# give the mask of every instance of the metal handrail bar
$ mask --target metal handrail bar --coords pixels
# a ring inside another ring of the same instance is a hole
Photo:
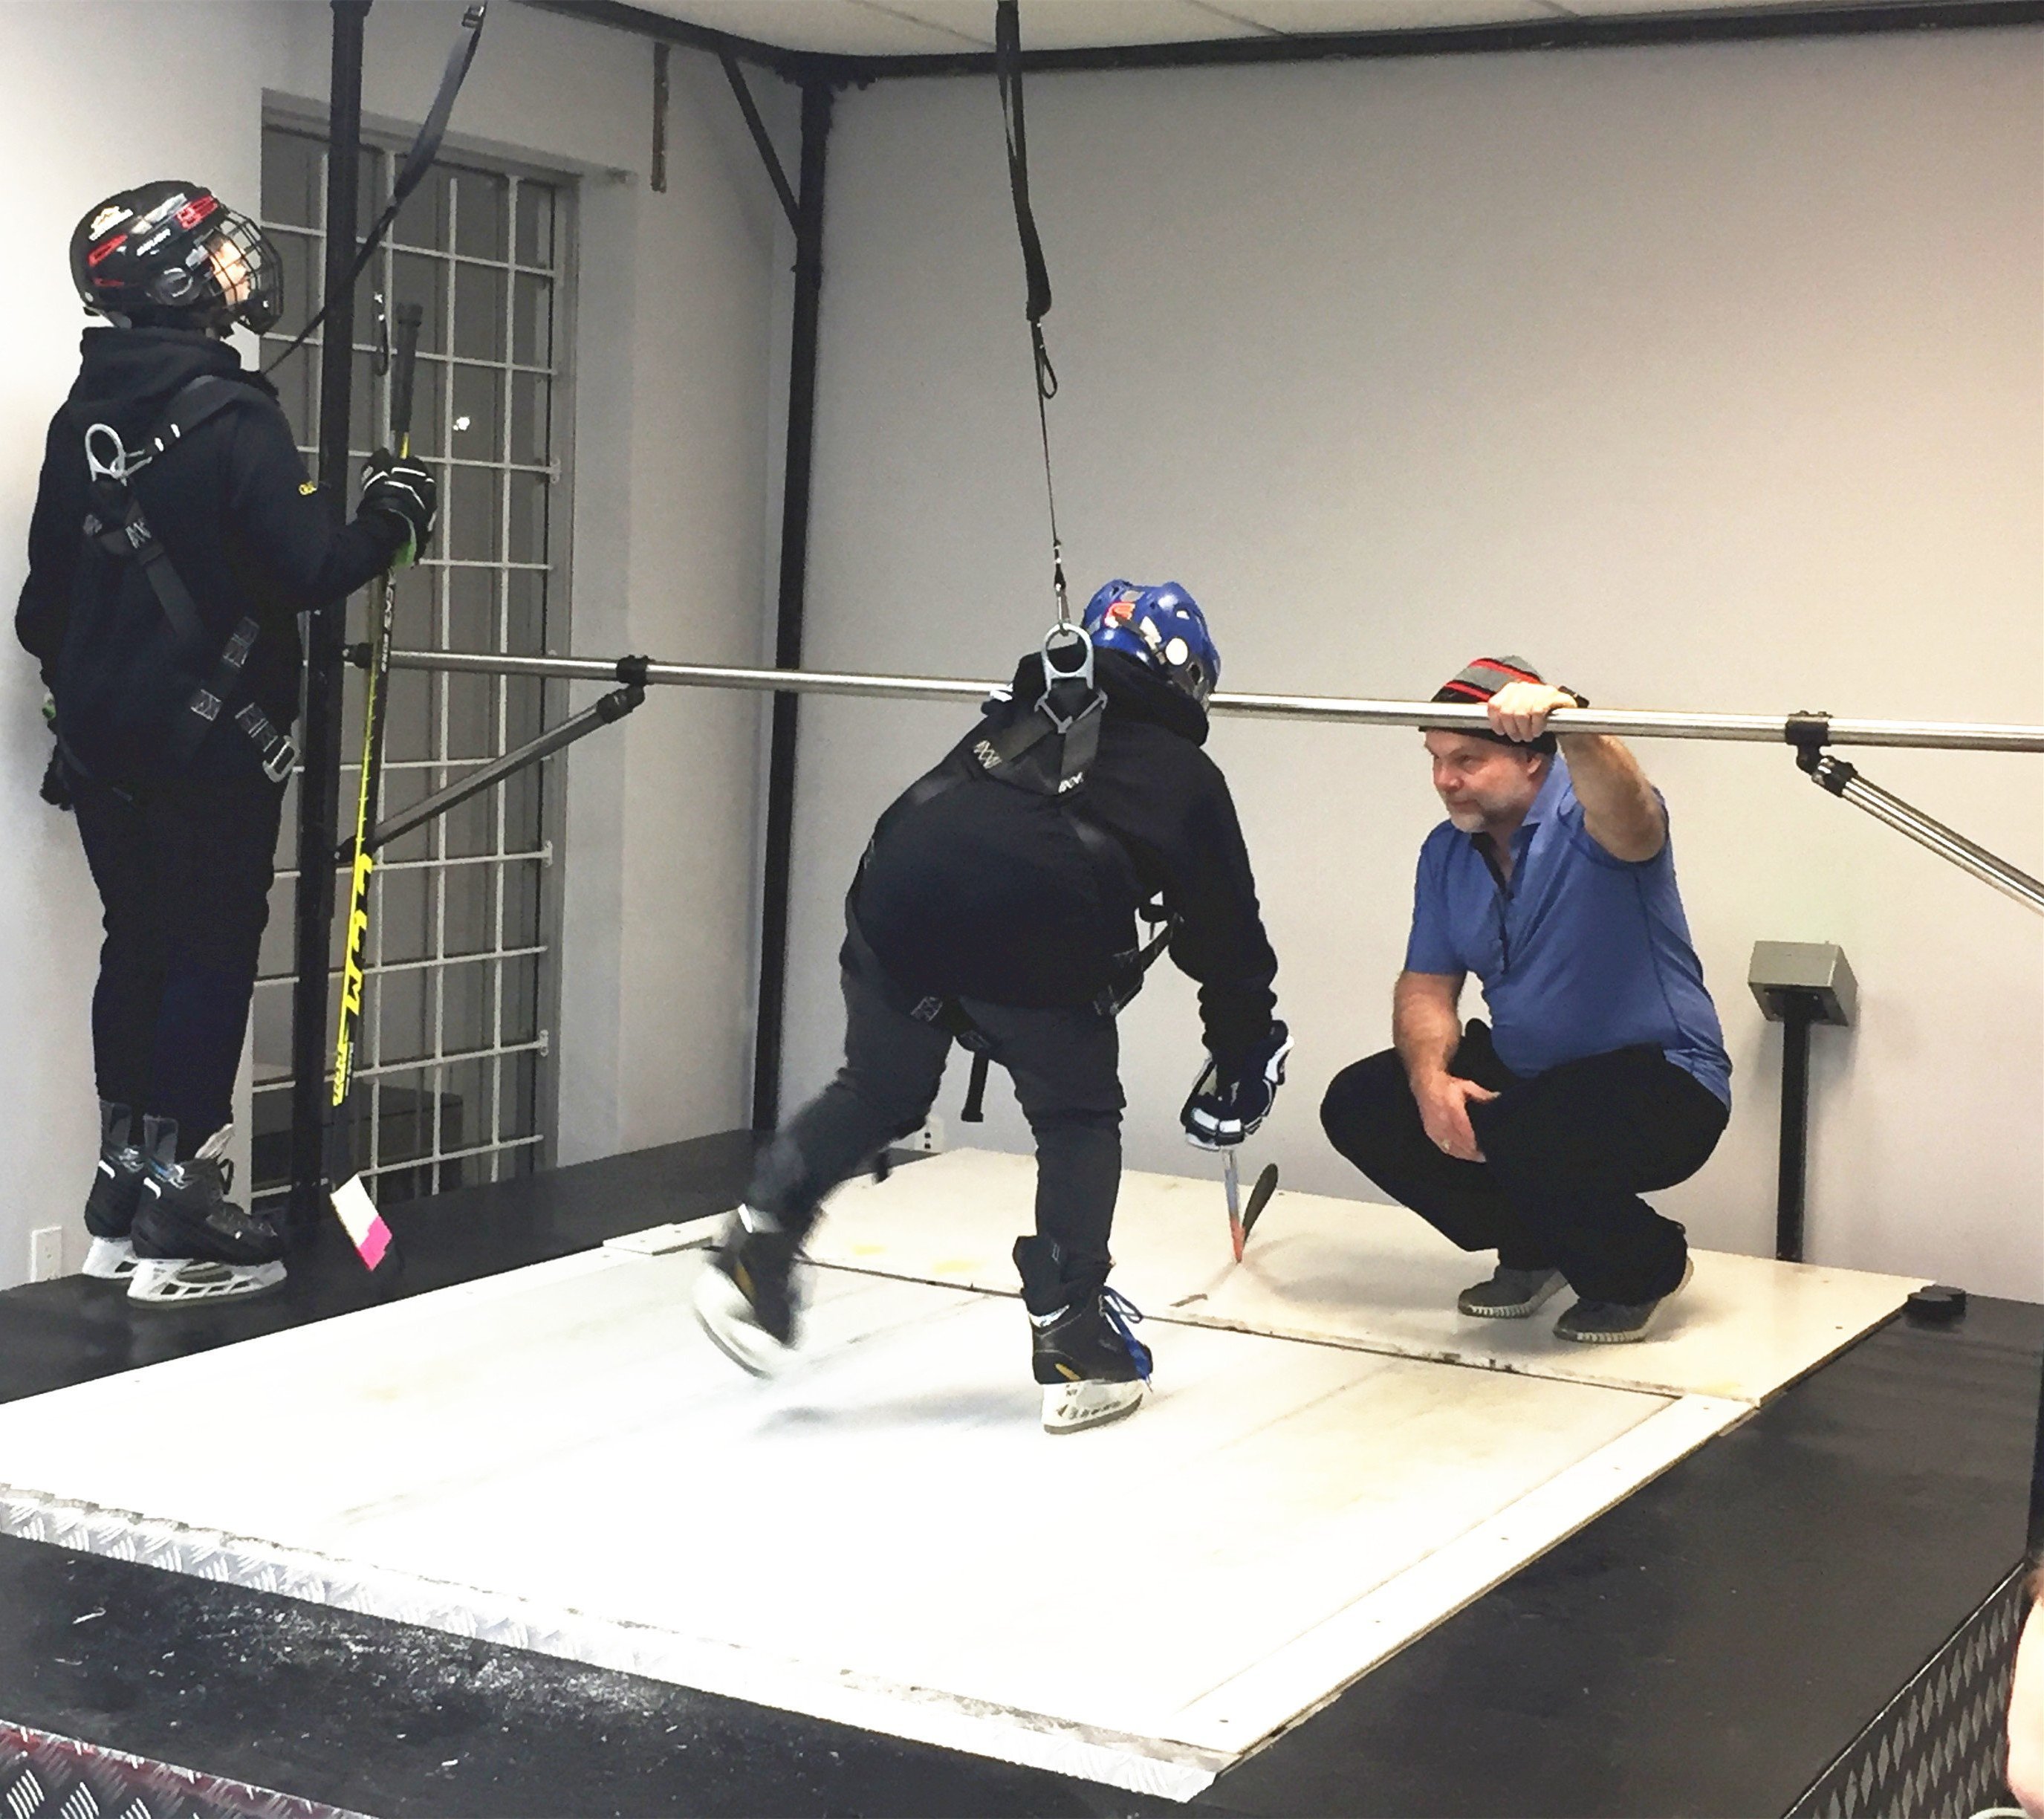
[[[1550,722],[1554,730],[1639,738],[1679,738],[1792,744],[1808,741],[1829,744],[2044,753],[2044,725],[1861,719],[1809,713],[1762,715],[1588,710],[1558,710]],[[640,679],[650,686],[691,686],[761,692],[903,699],[980,701],[997,685],[974,679],[624,660],[488,653],[398,652],[390,657],[393,667],[612,683]],[[1449,729],[1487,725],[1486,711],[1479,706],[1322,696],[1221,692],[1212,697],[1211,712],[1235,717],[1353,725]]]

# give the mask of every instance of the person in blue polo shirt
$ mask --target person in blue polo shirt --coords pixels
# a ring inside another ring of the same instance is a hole
[[[1689,1279],[1685,1231],[1639,1197],[1689,1179],[1708,1159],[1729,1117],[1731,1066],[1678,894],[1666,806],[1624,744],[1608,736],[1548,731],[1552,710],[1588,704],[1516,657],[1477,659],[1435,694],[1435,701],[1488,705],[1489,730],[1428,730],[1424,737],[1448,819],[1428,836],[1419,858],[1412,930],[1393,1000],[1393,1048],[1348,1067],[1329,1086],[1321,1119],[1333,1145],[1377,1186],[1466,1250],[1497,1252],[1496,1271],[1458,1298],[1466,1315],[1528,1317],[1567,1284],[1577,1296],[1554,1329],[1563,1340],[1611,1344],[1644,1338],[1658,1308]],[[1461,1022],[1459,998],[1469,974],[1481,980],[1491,1021]]]

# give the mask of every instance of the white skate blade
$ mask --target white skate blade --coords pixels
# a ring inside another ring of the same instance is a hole
[[[129,1239],[113,1239],[94,1237],[81,1271],[89,1278],[111,1281],[124,1281],[132,1276],[138,1263]]]
[[[794,1356],[793,1348],[782,1344],[755,1321],[751,1306],[735,1283],[720,1267],[705,1267],[697,1279],[693,1298],[694,1311],[705,1335],[732,1361],[756,1377],[772,1377],[786,1369]]]
[[[1147,1388],[1142,1380],[1124,1382],[1087,1380],[1043,1386],[1043,1425],[1047,1433],[1058,1433],[1075,1432],[1119,1420],[1135,1412]]]
[[[284,1283],[286,1271],[282,1262],[244,1267],[196,1259],[137,1259],[133,1275],[129,1278],[128,1299],[140,1306],[156,1307],[185,1306],[202,1302],[246,1299],[275,1290]]]

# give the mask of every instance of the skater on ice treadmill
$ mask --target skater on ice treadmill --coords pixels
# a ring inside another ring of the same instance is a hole
[[[1211,1149],[1239,1144],[1270,1113],[1290,1043],[1271,988],[1277,964],[1262,926],[1249,860],[1223,773],[1202,748],[1220,662],[1203,613],[1183,586],[1111,582],[1094,596],[1079,624],[1056,629],[945,758],[880,817],[850,893],[841,968],[847,1015],[844,1063],[832,1083],[788,1121],[759,1156],[744,1202],[730,1217],[696,1293],[705,1330],[737,1363],[764,1375],[786,1360],[801,1336],[804,1240],[831,1190],[928,1117],[954,1043],[1007,1071],[1036,1141],[1035,1228],[1014,1244],[1047,1429],[1070,1432],[1131,1414],[1143,1399],[1152,1358],[1132,1327],[1142,1317],[1107,1281],[1122,1155],[1116,1016],[1162,952],[1197,983],[1208,1060],[1180,1116],[1190,1140]]]

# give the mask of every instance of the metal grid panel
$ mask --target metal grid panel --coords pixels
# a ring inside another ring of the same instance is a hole
[[[412,449],[437,473],[442,512],[432,555],[397,580],[397,641],[440,649],[536,655],[558,647],[565,629],[565,565],[554,526],[562,522],[563,329],[569,280],[571,181],[467,160],[437,163],[407,203],[358,287],[349,496],[367,452],[387,440],[387,383],[378,368],[379,298],[425,308]],[[530,1171],[544,1161],[552,1132],[544,1021],[558,930],[548,881],[555,801],[538,767],[392,844],[373,877],[359,1066],[370,1113],[367,1172],[379,1202]],[[538,679],[392,675],[382,813],[394,813],[537,734],[548,721],[549,698]],[[318,133],[272,123],[263,137],[263,221],[285,260],[290,313],[264,350],[272,355],[302,326],[318,296],[324,259],[325,140]],[[282,849],[256,1002],[256,1194],[288,1186],[292,865]],[[317,442],[319,335],[276,376],[300,445],[310,456]],[[350,825],[359,783],[363,678],[347,676],[341,790],[343,817]],[[394,148],[374,144],[363,149],[362,195],[389,194]],[[350,607],[349,638],[367,638],[367,595]],[[344,918],[336,917],[330,967],[339,976]],[[288,801],[284,840],[293,838],[294,801]]]

